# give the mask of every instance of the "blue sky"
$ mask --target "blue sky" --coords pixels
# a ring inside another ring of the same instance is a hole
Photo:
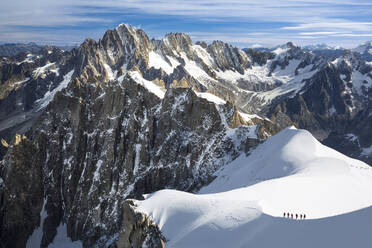
[[[2,0],[0,11],[0,42],[36,42],[44,44],[54,44],[61,45],[81,43],[87,37],[98,39],[104,34],[105,30],[114,28],[121,23],[127,23],[143,29],[152,38],[161,38],[168,32],[184,32],[190,35],[194,41],[201,40],[209,42],[215,40],[222,40],[240,47],[260,46],[272,46],[291,41],[299,45],[326,43],[333,46],[353,47],[359,44],[372,39],[372,0],[339,0],[335,1],[323,0],[253,0],[213,0],[191,0],[187,1],[173,0],[161,0],[157,1],[149,0],[109,0],[105,1],[91,0]]]

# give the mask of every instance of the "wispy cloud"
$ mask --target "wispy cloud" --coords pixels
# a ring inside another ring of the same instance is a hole
[[[332,36],[339,37],[372,37],[372,33],[364,33],[362,34],[336,34]]]
[[[309,36],[314,35],[328,35],[341,34],[338,32],[300,32],[299,35]]]
[[[76,0],[13,0],[2,2],[0,12],[0,41],[43,41],[50,40],[71,42],[82,41],[82,37],[91,36],[98,38],[106,28],[112,28],[120,22],[126,22],[141,26],[153,36],[158,37],[169,31],[189,32],[196,38],[207,40],[218,38],[231,42],[267,44],[271,42],[276,43],[293,39],[300,43],[315,42],[326,42],[345,44],[356,43],[369,36],[372,31],[372,2],[368,0],[284,0],[280,1],[274,0],[181,0]],[[48,38],[48,32],[50,36],[54,39]]]
[[[328,30],[332,29],[333,30],[354,31],[371,31],[372,29],[372,22],[346,22],[342,20],[338,21],[330,22],[321,22],[305,23],[292,26],[289,26],[283,27],[280,29],[289,30],[307,30],[311,29],[324,30]]]

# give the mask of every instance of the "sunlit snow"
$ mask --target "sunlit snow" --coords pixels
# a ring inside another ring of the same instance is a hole
[[[74,72],[74,70],[73,70],[69,72],[63,77],[63,80],[56,88],[51,91],[46,92],[43,98],[37,100],[35,103],[38,107],[38,111],[46,107],[53,99],[56,93],[67,87],[71,80],[71,78]]]
[[[321,144],[307,131],[288,128],[269,139],[253,151],[249,157],[243,155],[216,173],[217,178],[209,185],[201,189],[198,195],[174,190],[163,190],[146,196],[146,200],[137,202],[139,211],[147,213],[159,226],[168,241],[166,247],[333,247],[368,247],[372,242],[372,237],[367,230],[372,230],[372,169],[365,163],[345,156]],[[306,220],[284,218],[283,213],[306,214]]]
[[[149,54],[149,61],[148,63],[150,68],[153,67],[156,69],[161,69],[168,74],[174,73],[173,72],[174,70],[180,63],[174,59],[170,57],[168,57],[168,61],[169,60],[171,64],[170,64],[164,59],[163,55],[153,51],[152,50]]]
[[[224,104],[227,102],[222,99],[210,93],[206,92],[199,92],[195,94],[198,94],[196,95],[207,100],[214,103],[219,105]]]
[[[154,83],[143,78],[138,71],[132,71],[128,73],[133,80],[144,87],[150,92],[154,94],[160,98],[164,98],[165,93],[160,86],[159,86]]]

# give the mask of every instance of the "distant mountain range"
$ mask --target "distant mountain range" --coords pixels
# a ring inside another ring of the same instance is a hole
[[[36,52],[40,51],[41,47],[36,44],[37,43],[27,43],[26,44],[20,43],[0,44],[0,56],[14,56],[22,52]]]
[[[29,43],[10,43],[0,44],[0,56],[14,56],[20,53],[27,52],[36,53],[40,51],[44,46],[36,44],[37,43],[31,42]],[[76,46],[56,46],[61,49],[66,50],[70,50],[74,48],[76,48]]]

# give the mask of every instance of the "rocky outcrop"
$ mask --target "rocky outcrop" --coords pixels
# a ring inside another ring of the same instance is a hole
[[[345,154],[349,154],[353,156],[353,157],[357,157],[372,165],[372,158],[371,160],[372,152],[371,148],[372,146],[372,134],[370,130],[370,124],[372,121],[372,109],[370,105],[366,108],[358,113],[346,127],[344,127],[344,131],[340,132],[338,129],[334,129],[327,138],[323,141],[325,145],[330,145],[334,146],[337,150]]]
[[[163,44],[169,49],[168,51],[168,55],[173,54],[175,51],[176,53],[185,52],[186,54],[190,54],[192,50],[191,49],[192,43],[191,38],[187,35],[183,33],[171,33],[166,35],[163,41]]]
[[[0,244],[4,247],[25,247],[28,238],[40,222],[40,213],[43,202],[43,176],[42,165],[39,158],[43,156],[43,150],[38,149],[35,144],[24,136],[17,135],[12,144],[3,162],[0,163],[0,240]]]
[[[270,110],[269,115],[272,120],[283,127],[287,126],[291,123],[294,123],[297,127],[306,129],[312,132],[320,140],[325,139],[334,128],[343,132],[345,126],[350,119],[351,114],[349,110],[350,104],[348,95],[343,93],[345,90],[345,86],[339,77],[339,75],[333,68],[328,68],[318,73],[307,83],[306,87],[302,92],[291,98],[284,99],[277,105]]]
[[[359,82],[352,82],[353,73],[364,73],[367,78],[372,68],[368,66],[362,61],[350,53],[345,53],[344,57],[336,59],[334,62],[330,63],[323,69],[319,71],[311,78],[307,80],[305,85],[300,92],[293,97],[277,99],[268,112],[268,116],[275,122],[283,127],[292,122],[297,126],[308,130],[312,132],[314,136],[321,140],[327,139],[331,133],[337,133],[342,136],[350,132],[348,129],[357,126],[361,117],[366,111],[362,110],[361,106],[367,107],[370,100],[370,89],[364,88],[359,86]],[[331,137],[327,142],[329,146],[337,148],[339,143],[330,144]],[[345,152],[351,156],[356,156],[356,154]]]
[[[259,51],[252,49],[243,49],[243,50],[248,56],[252,58],[252,63],[256,63],[262,66],[266,64],[270,59],[274,59],[275,55],[272,53],[268,51]]]
[[[123,227],[122,227],[117,240],[115,244],[111,245],[110,248],[137,248],[146,247],[161,248],[165,248],[165,238],[161,233],[157,225],[153,223],[151,219],[143,213],[136,211],[135,204],[134,200],[128,200],[124,202],[122,218]]]
[[[219,41],[215,41],[210,45],[208,46],[207,50],[215,60],[217,66],[223,71],[233,69],[237,71],[243,75],[245,69],[251,66],[251,61],[249,57],[245,53],[239,49],[223,42]]]

